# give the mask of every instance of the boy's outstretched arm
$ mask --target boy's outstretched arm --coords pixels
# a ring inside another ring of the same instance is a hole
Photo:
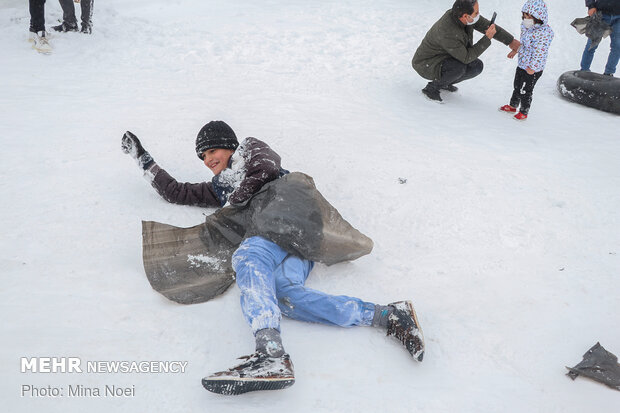
[[[123,152],[130,155],[144,171],[155,162],[148,152],[144,149],[136,135],[129,131],[126,131],[122,138],[121,144],[121,148]]]
[[[220,207],[220,203],[211,183],[210,182],[194,183],[180,183],[170,175],[156,163],[148,152],[143,147],[139,139],[131,132],[127,131],[122,137],[121,148],[123,152],[128,154],[135,159],[138,164],[144,171],[151,184],[156,190],[166,201],[177,204],[207,207]]]

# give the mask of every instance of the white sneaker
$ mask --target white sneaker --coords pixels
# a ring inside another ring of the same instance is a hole
[[[47,39],[46,32],[44,31],[39,32],[30,32],[30,36],[29,41],[33,43],[32,49],[33,48],[40,53],[46,54],[50,54],[53,50]]]

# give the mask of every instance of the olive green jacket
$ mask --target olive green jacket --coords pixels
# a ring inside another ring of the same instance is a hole
[[[424,38],[416,51],[412,61],[413,68],[424,78],[430,80],[438,80],[441,75],[441,65],[444,60],[451,57],[467,65],[475,60],[492,44],[488,36],[483,36],[477,43],[473,44],[473,29],[485,33],[491,22],[481,16],[475,25],[465,25],[453,15],[451,8],[433,25]],[[507,45],[514,40],[513,36],[501,27],[496,25],[497,33],[493,38]]]

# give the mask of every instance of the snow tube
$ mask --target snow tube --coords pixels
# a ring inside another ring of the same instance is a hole
[[[593,108],[612,113],[620,114],[620,79],[591,72],[583,71],[570,71],[561,75],[557,83],[558,90],[563,97],[573,101]]]

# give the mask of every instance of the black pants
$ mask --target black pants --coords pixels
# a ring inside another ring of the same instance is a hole
[[[537,72],[532,75],[528,74],[527,71],[521,68],[517,67],[514,82],[514,90],[509,105],[518,109],[520,104],[520,112],[527,115],[531,106],[533,90],[536,83],[543,73],[543,71]]]
[[[58,0],[61,6],[63,11],[63,21],[70,26],[77,26],[77,21],[75,13],[74,0]],[[94,0],[80,0],[81,12],[81,16],[82,26],[92,27],[92,16],[93,10]]]
[[[46,30],[45,29],[44,5],[46,0],[29,0],[29,9],[31,18],[30,21],[30,32],[38,32]]]
[[[435,88],[438,90],[446,86],[455,84],[478,76],[483,70],[484,64],[479,58],[468,64],[465,64],[453,58],[448,58],[442,62],[441,69],[441,78],[433,81],[429,83],[430,86]]]

